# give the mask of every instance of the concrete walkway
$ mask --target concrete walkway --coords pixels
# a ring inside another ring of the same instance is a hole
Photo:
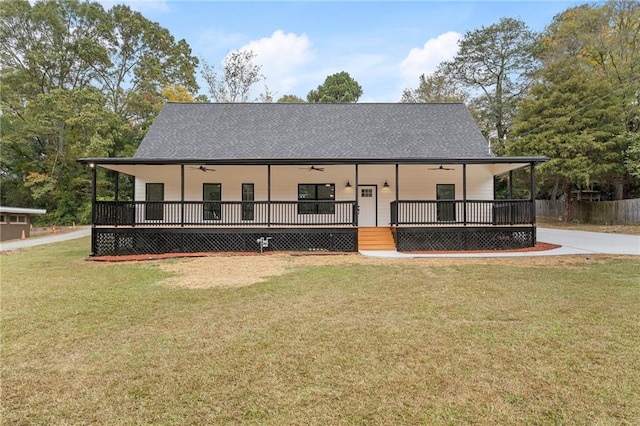
[[[374,257],[410,258],[429,257],[435,258],[439,257],[452,258],[459,257],[463,258],[474,257],[510,257],[567,255],[584,254],[605,254],[640,255],[640,236],[565,230],[545,228],[538,228],[538,241],[559,245],[557,249],[542,251],[518,252],[502,252],[468,253],[414,254],[402,253],[395,251],[359,251],[362,255]],[[90,236],[92,227],[82,227],[75,231],[60,234],[38,237],[22,240],[16,240],[0,243],[0,251],[9,251]]]
[[[8,251],[27,248],[47,244],[64,241],[85,237],[91,235],[91,227],[80,227],[74,231],[51,235],[34,237],[23,240],[12,240],[4,242],[0,242],[0,251]]]
[[[465,253],[419,254],[402,253],[395,251],[359,251],[362,255],[374,257],[413,258],[427,257],[432,258],[470,258],[489,257],[493,258],[502,257],[547,256],[584,254],[607,254],[640,255],[640,236],[563,230],[546,228],[538,228],[537,237],[538,241],[562,246],[553,250],[522,252],[503,252]]]

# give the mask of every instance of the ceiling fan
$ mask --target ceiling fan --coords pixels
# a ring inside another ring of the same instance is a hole
[[[438,166],[440,167],[433,168],[429,168],[429,170],[456,170],[453,168],[444,167],[443,165]]]
[[[312,165],[313,166],[311,166],[307,168],[302,168],[300,169],[305,169],[309,171],[318,171],[322,172],[326,169],[322,167],[316,167]]]
[[[198,167],[191,167],[192,169],[196,169],[200,170],[204,172],[211,171],[215,171],[215,169],[206,167],[207,166],[201,165]]]

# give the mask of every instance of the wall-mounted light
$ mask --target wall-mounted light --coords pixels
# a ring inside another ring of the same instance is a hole
[[[94,163],[90,163],[88,164],[90,168],[94,168],[95,166],[95,164]]]
[[[352,185],[351,185],[349,180],[348,180],[345,186],[345,188],[352,188]]]
[[[387,180],[386,179],[383,185],[383,188],[388,188],[391,186],[389,185]]]

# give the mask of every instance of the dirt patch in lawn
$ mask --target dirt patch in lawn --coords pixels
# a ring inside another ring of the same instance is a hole
[[[368,257],[357,254],[321,255],[306,255],[277,253],[247,256],[228,255],[203,257],[191,259],[183,259],[168,263],[161,261],[160,268],[175,275],[162,283],[166,285],[193,289],[216,288],[234,288],[252,285],[284,274],[297,268],[306,267],[361,265],[397,265],[417,266],[428,272],[432,268],[465,265],[487,265],[498,264],[503,266],[526,267],[561,267],[569,269],[586,268],[590,262],[604,262],[614,257],[625,257],[604,255],[592,256],[565,256],[498,258],[381,258]]]

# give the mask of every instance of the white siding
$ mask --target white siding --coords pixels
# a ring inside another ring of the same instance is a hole
[[[298,196],[298,184],[319,184],[328,183],[335,184],[336,201],[350,201],[355,199],[356,174],[354,165],[329,165],[315,164],[325,171],[309,170],[309,166],[271,166],[271,201],[296,201]],[[241,189],[243,183],[254,183],[255,201],[267,201],[268,179],[267,166],[208,166],[216,170],[204,172],[195,166],[187,165],[185,169],[185,184],[184,197],[185,201],[202,201],[202,193],[203,183],[218,183],[222,185],[222,201],[242,201]],[[456,199],[463,200],[463,165],[451,165],[445,166],[455,170],[433,170],[439,165],[400,165],[399,170],[399,200],[436,200],[436,184],[454,184],[456,189]],[[363,185],[376,185],[378,189],[378,225],[383,226],[390,224],[390,203],[396,199],[395,165],[359,165],[358,170],[358,184]],[[145,183],[165,183],[165,201],[181,201],[180,165],[141,166],[136,168],[135,200],[145,201]],[[467,200],[493,200],[493,178],[490,165],[468,165],[467,170]],[[346,188],[347,180],[351,183],[352,188]],[[389,184],[388,188],[383,187],[385,181]]]

